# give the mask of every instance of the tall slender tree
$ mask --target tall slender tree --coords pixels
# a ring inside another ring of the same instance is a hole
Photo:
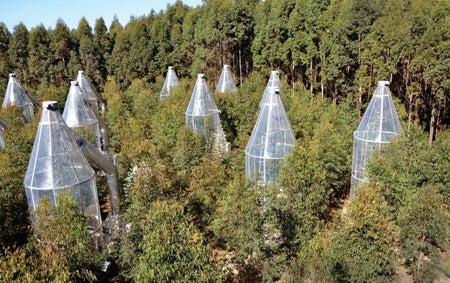
[[[94,30],[94,44],[96,48],[98,60],[96,68],[96,73],[91,75],[91,79],[100,90],[102,90],[107,78],[108,73],[107,70],[107,63],[110,58],[112,49],[111,39],[106,26],[103,18],[101,17],[96,20]]]
[[[289,37],[286,43],[288,49],[291,54],[291,63],[289,75],[293,84],[297,79],[313,94],[319,86],[320,58],[319,50],[321,33],[320,18],[323,13],[328,7],[330,1],[326,0],[320,1],[308,1],[301,2],[297,1],[294,9],[290,16],[288,25],[289,31]]]
[[[42,24],[34,28],[31,29],[29,35],[29,55],[28,59],[29,65],[29,79],[31,87],[36,88],[42,84],[47,86],[49,82],[48,75],[48,70],[51,64],[49,56],[50,50],[50,36],[48,32]]]
[[[66,84],[71,74],[68,73],[67,66],[70,60],[71,56],[71,51],[76,51],[70,32],[69,28],[62,19],[58,19],[56,24],[56,28],[51,33],[51,38],[50,49],[53,55],[52,62],[50,70],[51,74],[51,82],[59,86]]]
[[[255,33],[255,38],[252,45],[253,60],[256,68],[261,69],[265,68],[276,69],[280,69],[286,73],[289,73],[292,60],[291,59],[291,49],[285,44],[289,37],[289,33],[288,26],[289,18],[295,6],[295,1],[291,0],[275,1],[271,0],[262,2],[260,4],[256,18]]]
[[[29,31],[23,23],[20,23],[13,28],[12,38],[11,36],[8,47],[8,51],[10,63],[11,63],[12,71],[18,73],[22,79],[22,83],[26,84],[28,80],[28,55],[29,51],[28,47],[29,37]]]
[[[6,89],[7,80],[7,76],[9,72],[11,72],[10,67],[8,50],[9,48],[9,43],[11,36],[11,34],[4,23],[0,21],[0,76],[5,79],[0,80],[0,89]]]

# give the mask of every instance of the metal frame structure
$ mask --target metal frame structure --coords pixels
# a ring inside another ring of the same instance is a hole
[[[280,163],[290,151],[293,147],[295,143],[295,138],[285,111],[277,88],[268,88],[268,94],[264,101],[261,102],[261,109],[257,121],[245,150],[245,161],[246,175],[251,179],[256,180],[258,184],[268,184],[275,183],[279,173]]]
[[[178,77],[177,76],[173,66],[169,66],[167,74],[162,88],[160,94],[160,100],[162,101],[166,99],[172,93],[173,89],[179,85]]]
[[[369,160],[373,155],[374,151],[380,149],[383,145],[391,142],[391,140],[399,135],[401,131],[401,126],[390,91],[388,87],[389,81],[379,81],[378,85],[361,121],[357,129],[354,133],[354,140],[352,162],[352,174],[350,196],[355,196],[358,185],[369,182],[367,174],[368,170],[367,165]]]
[[[230,70],[230,66],[228,65],[224,65],[220,76],[218,82],[216,89],[217,94],[218,93],[223,93],[228,92],[233,93],[237,92],[237,88],[236,85],[233,80],[232,74]]]

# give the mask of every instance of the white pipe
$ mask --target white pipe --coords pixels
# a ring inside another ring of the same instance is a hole
[[[101,137],[101,150],[103,154],[108,155],[109,153],[109,140],[107,130],[107,126],[105,122],[103,120],[98,114],[97,112],[93,111],[94,115],[95,115],[97,120],[99,124],[100,131]]]
[[[24,92],[27,98],[36,106],[41,106],[41,102],[34,96],[26,90]]]
[[[84,139],[71,130],[74,136],[79,147],[88,160],[92,162],[95,166],[104,171],[106,176],[110,195],[111,209],[112,215],[118,215],[120,210],[119,207],[119,201],[120,203],[118,180],[117,174],[117,170],[112,161],[102,154]]]

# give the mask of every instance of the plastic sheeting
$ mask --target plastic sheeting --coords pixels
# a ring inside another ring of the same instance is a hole
[[[189,103],[186,112],[186,123],[193,131],[205,136],[210,129],[214,130],[221,126],[219,116],[220,112],[217,107],[212,96],[208,87],[205,79],[204,74],[198,74],[196,83]]]
[[[2,106],[4,108],[11,105],[18,107],[21,111],[23,116],[26,123],[30,123],[33,119],[34,115],[33,105],[31,100],[27,97],[27,92],[20,84],[17,79],[15,74],[10,74],[8,84],[6,90],[5,95]]]
[[[212,140],[211,146],[213,150],[217,152],[220,155],[225,152],[229,151],[229,144],[226,139],[220,120],[220,112],[217,107],[207,85],[203,74],[199,74],[186,112],[186,125],[192,129],[195,132],[203,136],[207,141]]]
[[[24,183],[28,205],[31,211],[38,206],[42,197],[47,197],[52,205],[57,205],[57,195],[61,193],[66,193],[75,198],[80,209],[84,216],[88,218],[88,231],[92,236],[95,232],[96,235],[101,234],[100,228],[102,224],[99,205],[94,172],[87,160],[80,150],[57,108],[57,103],[53,101],[48,101],[43,103],[43,109],[34,144],[25,177]]]
[[[104,106],[105,108],[105,104],[103,100],[94,90],[88,79],[85,74],[84,71],[80,70],[79,72],[78,70],[77,82],[78,80],[79,85],[83,91],[83,94],[87,102],[89,103],[96,113],[98,113],[99,102],[100,103],[102,108],[102,112],[104,112],[105,111]]]
[[[5,150],[6,147],[5,142],[3,136],[3,130],[0,130],[0,149]]]
[[[352,163],[351,196],[355,196],[355,190],[359,184],[368,182],[367,173],[367,163],[373,152],[378,149],[384,144],[390,143],[392,139],[400,134],[401,130],[401,126],[390,91],[388,87],[389,82],[385,81],[379,81],[377,87],[365,113],[357,129],[354,133],[354,139]]]
[[[164,100],[171,94],[173,90],[179,83],[178,78],[175,71],[173,66],[168,66],[168,70],[162,89],[160,93],[160,100]]]
[[[83,92],[79,85],[78,81],[71,81],[71,85],[69,91],[62,116],[67,126],[73,129],[74,131],[87,140],[92,144],[95,144],[98,149],[102,150],[100,138],[101,137],[99,123],[93,109],[88,105],[83,95]]]
[[[245,150],[245,163],[246,175],[251,179],[255,180],[260,184],[268,184],[275,183],[279,173],[280,163],[290,151],[293,147],[295,143],[295,138],[281,100],[278,89],[270,87],[267,94],[265,101],[261,101],[261,109],[257,121]]]
[[[223,69],[220,76],[216,89],[216,92],[220,93],[231,92],[236,92],[237,88],[233,80],[229,65],[224,65]]]
[[[267,84],[260,102],[260,109],[262,106],[262,104],[266,101],[268,94],[271,89],[276,90],[278,90],[281,95],[281,84],[278,71],[271,71],[271,75]]]
[[[8,124],[4,119],[0,117],[0,149],[5,150],[6,147],[5,142],[3,136],[3,131],[7,130],[9,126],[8,125]]]

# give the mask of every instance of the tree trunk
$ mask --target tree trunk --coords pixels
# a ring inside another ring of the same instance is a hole
[[[431,145],[436,138],[437,134],[437,130],[439,114],[438,106],[436,102],[433,102],[432,105],[430,122],[429,137],[429,144]]]
[[[242,85],[243,78],[242,77],[242,65],[241,50],[241,43],[239,46],[239,71],[240,81],[240,85]]]
[[[292,84],[291,89],[292,89],[292,93],[296,92],[295,91],[295,64],[293,58],[292,60],[291,75]]]
[[[336,86],[333,92],[333,104],[335,104],[336,106],[337,102],[338,91]]]
[[[310,90],[312,96],[313,94],[313,61],[311,58],[310,67]]]
[[[321,82],[321,98],[323,101],[324,97],[324,85],[322,80]]]
[[[357,105],[358,115],[359,119],[361,120],[362,101],[363,91],[362,92],[362,87],[360,84],[359,89],[359,93]]]
[[[408,113],[408,129],[409,129],[412,123],[413,113],[413,98],[414,96],[412,91],[410,91],[409,96],[409,100],[408,104],[409,102]]]
[[[408,68],[408,62],[406,63],[405,72],[405,76],[404,74],[405,80],[405,89],[408,94],[409,92],[408,99],[408,104],[409,102],[408,109],[408,129],[409,129],[412,123],[413,114],[414,106],[413,108],[414,98],[414,93],[413,91],[409,89],[410,81],[409,82],[410,78]]]

